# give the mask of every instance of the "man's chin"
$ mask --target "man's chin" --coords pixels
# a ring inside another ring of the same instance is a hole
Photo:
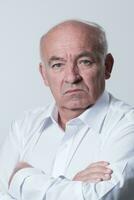
[[[69,103],[66,105],[64,105],[64,109],[65,108],[69,110],[76,111],[80,110],[81,112],[83,110],[84,111],[93,105],[94,104],[87,104],[73,103],[69,104]]]

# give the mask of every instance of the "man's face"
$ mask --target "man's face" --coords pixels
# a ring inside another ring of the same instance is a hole
[[[55,30],[47,36],[43,52],[44,60],[44,66],[40,66],[41,73],[46,85],[50,87],[52,93],[56,101],[56,103],[59,109],[63,109],[78,110],[76,109],[84,110],[88,107],[94,104],[99,97],[102,93],[104,89],[105,85],[105,68],[104,63],[99,60],[97,53],[94,49],[94,41],[89,37],[90,33],[88,30],[87,32],[84,30],[70,27],[66,28]]]

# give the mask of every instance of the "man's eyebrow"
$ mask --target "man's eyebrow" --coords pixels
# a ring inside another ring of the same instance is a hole
[[[48,63],[50,66],[51,62],[56,61],[65,61],[65,59],[61,57],[55,56],[53,56],[49,58]]]
[[[85,56],[93,58],[93,53],[92,53],[88,51],[84,51],[82,52],[79,54],[78,54],[76,58],[78,59]]]

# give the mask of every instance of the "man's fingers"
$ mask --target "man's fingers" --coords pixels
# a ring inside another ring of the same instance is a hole
[[[100,173],[96,174],[97,173],[93,174],[91,176],[91,174],[84,176],[78,176],[73,179],[77,181],[88,182],[95,182],[106,181],[111,179],[111,175],[109,174],[102,174]]]
[[[79,181],[83,181],[83,182],[87,181],[92,182],[104,181],[112,179],[111,178],[112,170],[109,168],[108,167],[109,163],[104,161],[98,161],[100,162],[93,163],[85,169],[76,174],[76,175],[73,180]]]
[[[90,167],[89,167],[84,170],[80,172],[81,176],[85,176],[89,174],[101,173],[104,174],[112,174],[112,170],[109,168],[101,166],[93,166],[95,167],[92,166]]]
[[[85,174],[81,173],[78,173],[74,178],[74,180],[79,181],[83,181],[83,182],[87,181],[92,182],[104,181],[112,179],[111,178],[111,173],[107,174],[109,173],[104,173],[98,172],[96,173],[85,173],[87,174],[83,173]]]
[[[97,178],[95,177],[100,178],[106,178],[110,176],[111,176],[112,172],[112,170],[108,172],[106,171],[96,170],[98,171],[86,171],[88,170],[80,172],[77,174],[77,177],[82,177],[80,178],[84,177],[88,176],[86,177]]]
[[[104,161],[100,161],[98,162],[97,162],[90,164],[87,168],[91,167],[100,166],[104,166],[105,167],[109,165],[111,163]]]

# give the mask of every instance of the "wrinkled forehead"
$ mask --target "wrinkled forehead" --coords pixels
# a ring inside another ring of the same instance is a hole
[[[47,57],[47,53],[48,54],[51,52],[60,51],[61,49],[64,53],[65,50],[72,50],[72,51],[76,49],[95,49],[95,48],[98,44],[97,38],[98,34],[98,30],[96,30],[96,28],[88,26],[89,25],[83,24],[61,24],[63,25],[59,25],[51,30],[42,38],[41,45],[41,49],[43,56]]]

